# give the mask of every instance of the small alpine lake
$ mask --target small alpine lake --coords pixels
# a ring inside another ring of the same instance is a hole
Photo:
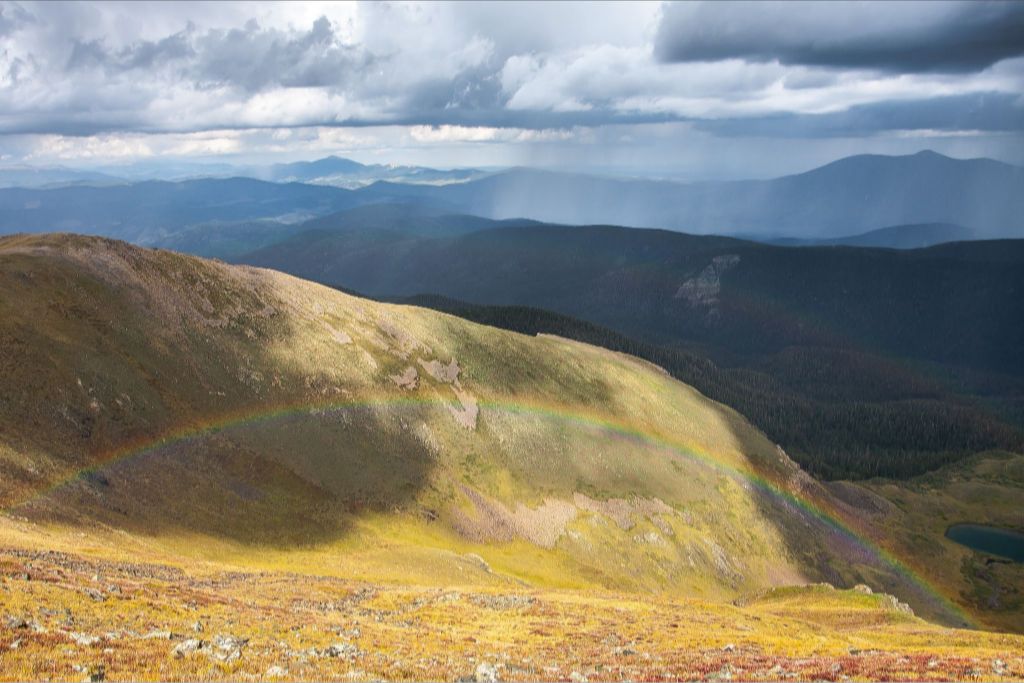
[[[946,532],[946,537],[959,544],[977,551],[1008,559],[1020,563],[1024,563],[1024,534],[1013,530],[990,526],[975,524],[966,523],[951,525]]]

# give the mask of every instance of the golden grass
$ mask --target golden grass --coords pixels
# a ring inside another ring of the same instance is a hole
[[[495,667],[502,680],[566,680],[584,675],[592,680],[675,680],[727,675],[735,679],[904,680],[1020,680],[1024,675],[1024,637],[944,629],[891,609],[881,596],[812,588],[774,592],[738,607],[725,603],[587,590],[563,591],[470,583],[439,588],[342,579],[280,571],[249,572],[218,564],[175,565],[120,562],[64,553],[44,553],[5,547],[0,558],[0,680],[77,680],[100,671],[107,680],[256,680],[270,678],[316,680],[453,680],[472,674],[481,662]],[[220,635],[245,640],[236,659],[216,647]],[[173,650],[188,638],[204,641],[199,651],[177,657]]]

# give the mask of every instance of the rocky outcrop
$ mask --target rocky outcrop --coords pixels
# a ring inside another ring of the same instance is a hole
[[[686,300],[690,305],[696,307],[713,308],[717,305],[721,286],[721,276],[734,267],[740,262],[740,256],[735,254],[718,255],[696,276],[687,280],[679,286],[673,298]]]

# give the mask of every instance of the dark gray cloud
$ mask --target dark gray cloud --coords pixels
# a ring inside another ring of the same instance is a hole
[[[361,72],[373,66],[375,56],[355,46],[346,44],[336,35],[327,17],[319,17],[307,32],[288,32],[272,28],[262,28],[253,20],[240,29],[209,31],[194,42],[197,58],[189,73],[202,85],[226,85],[239,87],[248,92],[257,92],[271,86],[294,87],[339,87],[345,84],[354,72]]]
[[[326,16],[315,21],[309,31],[288,31],[262,27],[253,19],[242,27],[226,30],[197,31],[194,26],[155,41],[139,41],[117,49],[108,48],[102,40],[74,41],[66,66],[69,71],[98,68],[112,74],[136,70],[145,71],[171,66],[178,77],[200,88],[227,86],[253,93],[277,86],[288,88],[305,87],[342,87],[354,72],[361,72],[373,66],[374,58],[372,54],[339,40]]]
[[[816,138],[827,137],[853,137],[891,131],[931,131],[938,135],[964,131],[994,133],[1021,133],[1024,129],[1024,102],[1020,96],[1004,93],[977,93],[904,101],[889,101],[855,106],[843,111],[821,114],[784,114],[751,118],[728,118],[695,122],[698,129],[724,136],[739,137]]]
[[[978,71],[1004,59],[1024,54],[1024,1],[970,1],[962,2],[750,2],[676,3],[666,6],[655,42],[655,54],[665,62],[713,61],[732,58],[818,66],[877,69],[902,73]]]
[[[175,61],[194,57],[195,53],[189,41],[192,28],[155,41],[143,41],[115,50],[108,49],[101,40],[82,41],[72,40],[72,48],[65,67],[69,71],[93,68],[100,68],[110,72],[120,72],[134,70],[149,70]]]

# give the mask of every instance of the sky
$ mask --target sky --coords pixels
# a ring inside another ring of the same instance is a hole
[[[341,155],[367,163],[415,164],[439,167],[528,165],[686,178],[769,177],[802,170],[856,153],[905,154],[928,148],[957,157],[987,156],[1024,165],[1024,2],[969,2],[403,3],[115,3],[0,2],[0,165],[94,166],[186,160],[199,162],[260,163]]]

